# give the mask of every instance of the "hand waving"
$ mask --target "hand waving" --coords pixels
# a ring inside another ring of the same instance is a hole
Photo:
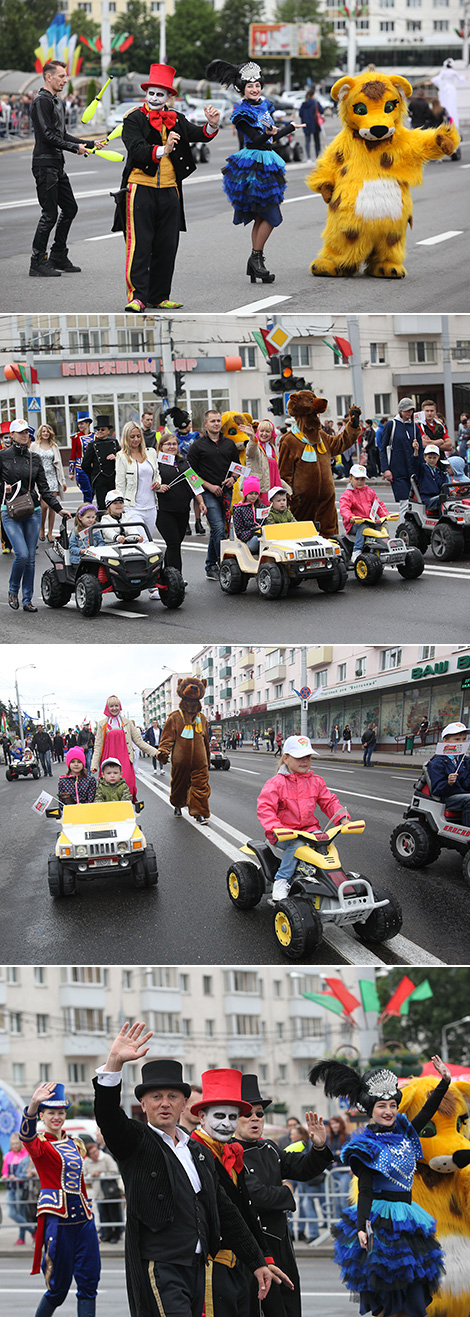
[[[318,1148],[322,1148],[326,1142],[326,1132],[322,1118],[312,1111],[308,1111],[305,1116],[305,1123],[310,1138],[313,1145]]]
[[[126,1022],[113,1042],[106,1064],[106,1070],[119,1071],[125,1062],[134,1062],[144,1057],[149,1049],[146,1045],[152,1036],[152,1031],[144,1032],[146,1028],[145,1023],[135,1022],[131,1025]]]

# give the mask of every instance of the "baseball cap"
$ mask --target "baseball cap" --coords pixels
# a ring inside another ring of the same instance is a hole
[[[362,465],[357,463],[352,465],[350,469],[350,475],[351,475],[357,478],[367,478],[367,472],[366,468]]]
[[[285,494],[288,492],[281,486],[274,486],[269,489],[268,498],[270,502],[275,496],[275,495],[279,493]]]
[[[469,729],[463,723],[459,722],[455,722],[447,725],[444,728],[441,734],[442,737],[469,731]]]
[[[424,449],[424,453],[431,453],[429,452],[437,453],[439,456],[440,450],[437,445],[431,444],[427,444]]]
[[[112,502],[120,500],[124,503],[124,497],[117,489],[108,491],[105,497],[105,507],[109,506]]]
[[[295,758],[301,758],[310,755],[319,753],[314,750],[308,737],[302,736],[291,736],[286,739],[283,748],[283,753],[288,754]]]
[[[24,420],[19,419],[13,421],[10,426],[10,433],[17,433],[29,429],[27,422]]]
[[[105,766],[117,766],[122,772],[122,764],[117,758],[113,757],[109,757],[101,761],[100,770],[101,772]]]

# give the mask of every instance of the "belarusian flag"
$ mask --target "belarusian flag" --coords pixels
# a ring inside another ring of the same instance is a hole
[[[349,991],[340,978],[326,978],[326,981],[332,993],[342,1004],[347,1015],[351,1014],[360,1004],[359,1000]]]
[[[200,478],[190,465],[183,473],[185,479],[195,493],[200,493],[204,488]]]
[[[311,1000],[331,1011],[339,1015],[343,1013],[343,1004],[335,997],[329,993],[303,993],[302,996],[307,999]]]
[[[399,1013],[402,1015],[408,1015],[409,1011],[409,1004],[414,1001],[423,1001],[432,997],[433,993],[428,979],[421,982],[403,1003]]]
[[[375,1011],[380,1012],[380,1002],[375,984],[370,980],[359,980],[359,986],[361,994],[362,1004],[365,1013]]]
[[[0,719],[0,729],[2,733],[3,734],[7,734],[7,727],[6,716],[4,712],[2,712]]]

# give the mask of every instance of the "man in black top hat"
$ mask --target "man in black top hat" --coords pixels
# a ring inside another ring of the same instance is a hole
[[[127,1022],[114,1041],[105,1065],[99,1068],[95,1081],[95,1118],[110,1151],[117,1160],[126,1190],[127,1214],[125,1255],[128,1298],[132,1317],[201,1317],[204,1303],[205,1262],[210,1254],[217,1252],[223,1238],[235,1250],[258,1280],[260,1299],[269,1292],[272,1277],[260,1249],[235,1206],[230,1202],[215,1175],[212,1156],[200,1145],[189,1143],[189,1138],[177,1125],[191,1089],[183,1080],[181,1063],[171,1060],[152,1060],[142,1067],[142,1081],[134,1090],[147,1119],[147,1124],[129,1118],[120,1105],[121,1070],[126,1061],[134,1063],[147,1054],[151,1032],[144,1033],[145,1025],[137,1022],[130,1027]]]
[[[287,1212],[297,1210],[291,1187],[285,1181],[290,1179],[307,1181],[319,1175],[334,1160],[326,1144],[326,1133],[321,1119],[312,1112],[306,1113],[305,1121],[313,1146],[308,1152],[281,1150],[275,1142],[263,1139],[265,1111],[273,1099],[261,1097],[256,1074],[243,1074],[241,1092],[244,1101],[252,1104],[251,1114],[239,1117],[235,1138],[242,1144],[251,1205],[257,1213],[266,1239],[265,1253],[269,1251],[277,1265],[289,1276],[295,1288],[291,1291],[285,1287],[274,1287],[261,1305],[265,1317],[301,1317],[300,1280],[287,1222]],[[257,1317],[258,1311],[257,1300],[252,1290],[251,1316]]]
[[[105,496],[115,485],[115,471],[116,455],[119,451],[119,443],[113,434],[109,415],[98,415],[95,426],[94,438],[87,446],[82,461],[82,469],[91,481],[95,501],[100,509],[105,508]]]

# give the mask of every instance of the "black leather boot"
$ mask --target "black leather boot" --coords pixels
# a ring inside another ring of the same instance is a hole
[[[29,273],[30,277],[60,277],[61,272],[52,265],[48,260],[47,255],[43,255],[37,256],[33,254],[31,258]]]
[[[250,275],[251,281],[255,283],[258,279],[263,283],[272,283],[275,279],[275,275],[269,272],[265,267],[264,256],[263,252],[255,249],[253,249],[250,257],[247,263],[247,267],[246,274]]]
[[[203,525],[201,519],[197,518],[195,522],[195,528],[196,534],[201,535],[205,535],[205,530]]]
[[[52,248],[49,258],[49,262],[52,267],[60,272],[64,272],[68,273],[75,272],[81,272],[81,267],[74,265],[68,256],[67,249],[66,251],[55,253]]]

